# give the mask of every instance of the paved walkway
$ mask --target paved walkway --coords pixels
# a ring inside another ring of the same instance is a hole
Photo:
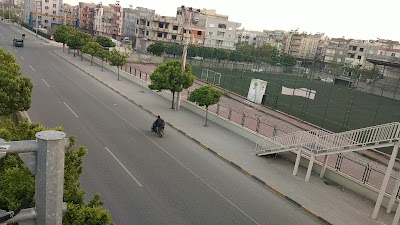
[[[332,224],[354,225],[391,224],[394,214],[386,214],[382,207],[377,220],[370,219],[375,203],[364,199],[353,193],[342,189],[336,186],[327,184],[317,176],[313,175],[308,183],[304,183],[305,169],[301,168],[297,177],[292,176],[293,164],[285,159],[258,157],[254,155],[254,143],[210,121],[210,127],[203,127],[204,118],[183,108],[178,112],[170,110],[170,102],[153,92],[145,89],[145,93],[141,93],[141,87],[124,78],[117,82],[116,73],[106,70],[101,72],[99,66],[91,66],[87,60],[80,61],[80,57],[74,57],[70,54],[64,53],[60,50],[54,50],[55,54],[65,59],[88,74],[148,111],[163,115],[166,121],[189,136],[193,137],[197,142],[202,143],[218,155],[255,177],[279,195],[286,196],[298,206],[298,205],[312,212],[311,215],[317,215]],[[165,138],[168,138],[167,131]]]

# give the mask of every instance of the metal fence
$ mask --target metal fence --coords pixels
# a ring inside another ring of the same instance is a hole
[[[379,189],[382,183],[385,170],[384,166],[380,167],[377,162],[374,162],[363,158],[356,153],[342,153],[338,154],[330,155],[327,166],[339,173],[352,178],[364,185]],[[217,104],[209,107],[209,111],[214,113],[217,115],[248,129],[258,133],[266,137],[273,137],[298,131],[290,127],[270,121],[266,121],[253,114],[249,115],[242,111],[223,102]],[[128,73],[139,78],[148,83],[150,83],[149,74],[139,70],[134,67],[128,65],[120,68]],[[396,180],[396,176],[392,174],[389,181],[386,192],[390,194],[394,186]],[[183,95],[183,99],[187,99],[190,93],[187,89]],[[325,160],[320,156],[315,159],[321,163]]]
[[[192,65],[193,71],[197,78],[200,80],[203,69],[208,69],[221,74],[220,87],[246,97],[250,85],[251,79],[255,78],[264,80],[268,82],[265,95],[262,104],[273,109],[281,111],[300,119],[332,131],[337,132],[371,126],[396,121],[400,121],[400,80],[391,78],[379,79],[371,83],[361,81],[356,81],[354,88],[350,88],[320,81],[317,75],[325,76],[322,71],[312,71],[307,73],[303,73],[299,70],[295,71],[289,68],[266,65],[257,66],[257,68],[263,68],[263,72],[254,72],[253,68],[255,64],[241,64],[237,63],[237,66],[231,66],[236,62],[209,60],[192,60],[187,61]],[[296,96],[290,96],[281,94],[282,87],[292,88],[293,89],[304,88],[316,91],[316,95],[314,100]],[[213,83],[209,79],[203,81]]]

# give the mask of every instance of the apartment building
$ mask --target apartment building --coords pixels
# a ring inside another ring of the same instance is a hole
[[[202,13],[200,9],[196,9],[191,7],[189,7],[182,6],[177,8],[176,19],[182,23],[183,33],[183,37],[186,38],[190,38],[191,42],[190,44],[193,44],[198,47],[204,46],[204,43],[206,35],[206,25],[207,19]]]
[[[94,35],[100,35],[107,36],[114,39],[118,40],[122,40],[123,38],[122,32],[123,20],[122,8],[121,7],[119,1],[117,1],[116,4],[109,4],[109,6],[102,6],[94,9],[94,25],[93,29],[94,31]]]
[[[41,28],[48,29],[55,25],[62,24],[62,18],[51,17],[54,16],[63,16],[63,9],[62,11],[63,0],[25,0],[23,9],[24,13],[24,21],[32,26],[36,27],[36,20],[38,20],[38,26]],[[38,16],[36,16],[36,13],[41,14]]]
[[[155,10],[139,7],[134,9],[130,8],[123,8],[123,35],[129,38],[132,42],[132,47],[137,50],[144,50],[148,46],[145,42],[150,42],[149,37],[152,30],[150,24],[150,23],[155,15]],[[135,44],[138,43],[138,46]]]
[[[79,28],[84,30],[88,31],[93,34],[94,32],[94,22],[95,10],[102,7],[102,5],[101,4],[87,3],[83,2],[79,2],[78,17],[79,20],[78,25]]]
[[[320,33],[315,34],[299,33],[296,31],[291,31],[284,36],[283,41],[284,44],[283,53],[290,54],[299,59],[308,60],[313,60],[322,58],[323,53],[325,44],[324,45],[325,39],[324,34],[318,34]]]
[[[76,27],[80,26],[79,25],[78,23],[79,19],[79,7],[78,5],[74,6],[64,3],[62,7],[63,15],[63,16],[67,18],[65,24],[70,25]],[[67,19],[70,18],[72,19]],[[74,19],[76,20],[71,20]]]
[[[241,27],[240,23],[229,21],[229,17],[226,15],[217,14],[215,9],[204,9],[200,11],[200,18],[204,18],[206,21],[206,32],[204,42],[204,47],[218,48],[222,48],[230,50],[236,50],[235,43],[237,43],[236,35],[237,29]]]

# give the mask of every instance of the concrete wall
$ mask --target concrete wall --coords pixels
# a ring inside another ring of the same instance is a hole
[[[369,200],[375,202],[378,195],[378,190],[370,186],[366,186],[353,178],[352,178],[327,167],[324,177],[343,187],[352,191]],[[215,114],[216,113],[210,112],[209,113],[208,119],[248,139],[253,142],[255,142],[265,137],[251,130],[241,126]],[[200,107],[193,103],[182,99],[181,106],[189,110],[202,116],[205,116],[205,107]],[[120,70],[120,75],[129,80],[134,82],[140,86],[144,85],[144,88],[149,90],[148,84],[138,78]],[[296,159],[296,154],[293,152],[285,152],[279,154],[294,163]],[[169,100],[172,100],[172,94],[166,90],[162,92],[156,92],[161,96]],[[321,165],[319,162],[315,162],[313,168],[313,172],[319,174],[321,169]],[[309,160],[303,156],[300,165],[307,168]],[[104,63],[104,68],[105,68],[117,73],[117,68],[113,67],[108,64]],[[382,204],[386,208],[389,201],[389,195],[385,195]],[[96,64],[101,65],[101,61],[97,59],[93,59]],[[84,55],[84,58],[90,60],[90,55]],[[393,209],[397,209],[397,203],[395,203]]]

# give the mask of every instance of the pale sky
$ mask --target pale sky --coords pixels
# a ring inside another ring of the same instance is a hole
[[[358,39],[388,39],[400,41],[400,0],[381,0],[377,1],[367,0],[238,0],[139,0],[121,0],[121,6],[127,7],[132,4],[134,8],[138,6],[156,10],[156,13],[165,16],[175,16],[176,8],[182,5],[189,7],[199,8],[216,9],[218,14],[229,15],[229,20],[242,23],[242,28],[252,30],[293,30],[299,28],[299,31],[312,32],[323,32],[330,37],[342,37]],[[77,5],[80,0],[64,0],[64,3]],[[102,0],[103,5],[115,3],[115,0]],[[84,0],[88,2],[100,3],[100,0]]]

